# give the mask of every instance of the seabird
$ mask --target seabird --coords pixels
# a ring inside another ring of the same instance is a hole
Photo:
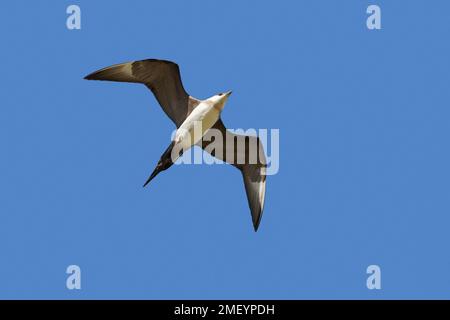
[[[242,172],[245,188],[253,222],[254,230],[257,231],[261,220],[264,205],[266,178],[266,159],[262,145],[258,137],[246,135],[238,135],[227,130],[220,117],[223,108],[232,91],[220,93],[205,100],[197,99],[189,95],[185,90],[182,83],[178,65],[171,61],[151,59],[118,64],[104,68],[88,75],[84,79],[137,83],[144,84],[151,90],[165,113],[173,121],[177,128],[174,138],[158,162],[155,169],[145,183],[144,187],[160,172],[169,168],[183,152],[181,151],[173,158],[174,147],[181,147],[185,151],[196,143],[213,156],[234,166]],[[223,140],[223,152],[208,149],[208,145],[213,142],[202,138],[210,128],[218,129],[222,134]],[[197,123],[201,123],[202,130],[200,139],[191,139]],[[252,149],[250,146],[257,146],[257,160],[250,161]],[[235,142],[244,139],[244,144],[227,142],[226,136],[231,138]],[[231,160],[228,155],[232,154]]]

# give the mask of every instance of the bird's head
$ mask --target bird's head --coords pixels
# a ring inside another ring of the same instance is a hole
[[[229,96],[231,95],[232,91],[227,91],[229,92],[221,93],[215,95],[208,99],[209,100],[214,104],[214,106],[220,110],[222,110]]]

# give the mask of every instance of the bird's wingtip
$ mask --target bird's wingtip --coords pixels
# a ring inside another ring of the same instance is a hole
[[[255,219],[252,219],[254,230],[256,232],[258,231],[260,224],[262,216],[262,212],[260,210],[259,214],[255,215],[257,216],[253,218]]]
[[[100,76],[101,76],[101,72],[102,70],[98,71],[95,71],[90,73],[83,78],[83,79],[88,80],[102,80]]]
[[[253,224],[255,234],[258,230],[259,226],[259,221]]]

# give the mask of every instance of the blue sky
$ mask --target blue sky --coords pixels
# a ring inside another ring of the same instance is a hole
[[[3,4],[0,17],[2,75],[0,97],[0,171],[0,298],[117,299],[229,298],[240,299],[309,299],[450,298],[450,256],[449,147],[450,54],[448,14],[450,9],[449,1],[236,1],[204,1],[182,1],[11,1]],[[265,210],[259,231],[254,233],[240,173],[230,166],[187,165],[174,167],[158,176],[145,190],[141,187],[168,144],[173,126],[145,87],[132,84],[82,81],[84,75],[113,63],[156,57],[178,62],[185,87],[193,96],[204,98],[226,90],[234,91],[223,112],[224,123],[231,128],[276,128],[280,130],[280,173],[268,178]],[[373,263],[382,267],[382,290],[366,289],[366,268]],[[366,28],[367,5],[378,4],[382,11],[382,30],[370,31]],[[66,289],[66,268],[73,263],[82,269],[82,289],[70,291]],[[82,30],[66,29],[66,7],[72,3],[81,6]]]

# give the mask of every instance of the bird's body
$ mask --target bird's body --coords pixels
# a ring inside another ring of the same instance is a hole
[[[257,230],[261,219],[264,205],[266,178],[266,160],[261,142],[257,137],[238,135],[227,131],[220,117],[226,101],[232,92],[221,93],[204,100],[197,99],[187,94],[182,85],[178,65],[170,61],[150,59],[113,65],[95,72],[84,78],[90,80],[98,80],[139,83],[145,84],[153,93],[167,116],[175,123],[177,130],[173,139],[169,146],[162,155],[156,167],[144,185],[145,186],[159,173],[171,167],[178,157],[185,151],[196,144],[200,146],[213,156],[231,164],[242,172],[246,192],[255,231]],[[211,129],[215,129],[222,134],[223,140],[222,148],[219,153],[213,148],[209,148],[211,141],[205,141],[202,137]],[[241,140],[242,137],[245,143],[236,145],[228,141]],[[231,140],[224,139],[231,136]]]
[[[177,130],[174,137],[175,145],[180,144],[184,151],[198,143],[209,129],[216,123],[219,118],[225,102],[231,92],[229,92],[220,99],[215,99],[216,95],[201,102],[189,115]]]

